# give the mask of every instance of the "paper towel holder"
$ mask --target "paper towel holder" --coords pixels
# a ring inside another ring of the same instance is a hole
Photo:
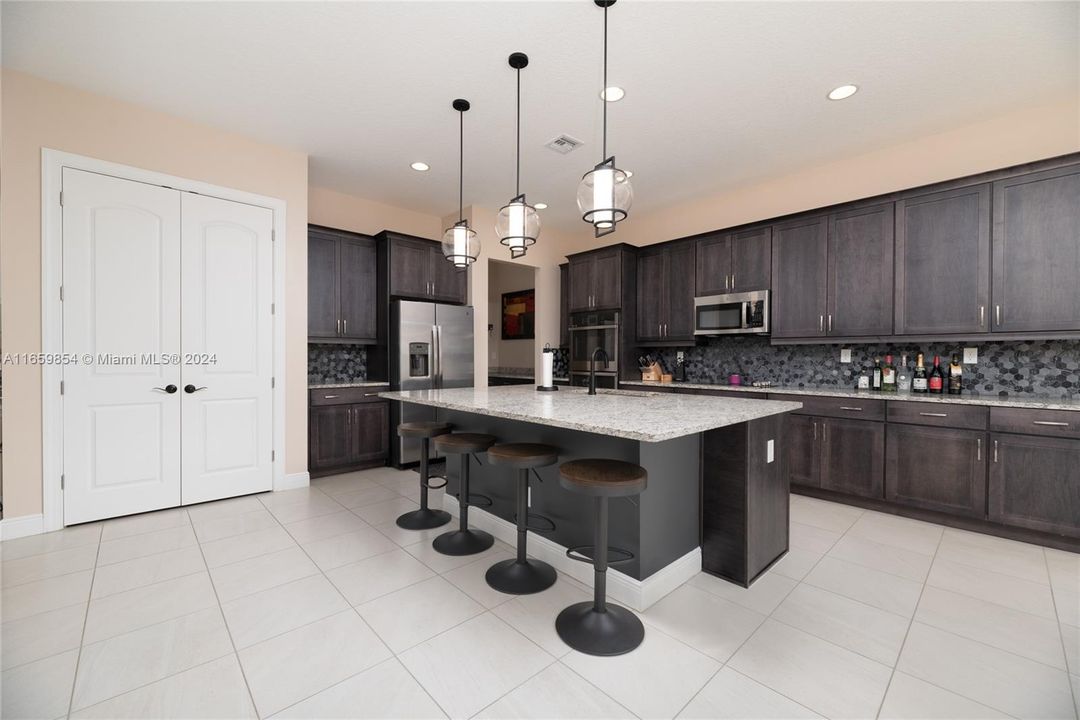
[[[554,356],[554,350],[548,342],[545,346],[542,352],[544,361],[541,370],[542,380],[548,379],[544,377],[546,368],[549,363],[553,366]],[[536,390],[540,392],[550,392],[560,390],[557,385],[552,384],[550,385],[540,385],[536,386]]]

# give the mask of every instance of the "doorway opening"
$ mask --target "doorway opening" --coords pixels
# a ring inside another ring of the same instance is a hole
[[[493,260],[489,261],[488,280],[488,385],[531,384],[535,382],[536,336],[536,267]]]

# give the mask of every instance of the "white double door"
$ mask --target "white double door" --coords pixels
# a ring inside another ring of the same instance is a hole
[[[272,486],[273,393],[273,309],[272,210],[265,208],[67,168],[63,170],[63,407],[64,524],[71,524],[269,490]]]

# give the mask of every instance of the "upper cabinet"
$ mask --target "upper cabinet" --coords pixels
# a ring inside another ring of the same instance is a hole
[[[819,216],[780,224],[773,227],[772,303],[772,336],[777,337],[813,337],[826,335],[825,317],[827,310],[828,252],[828,217]]]
[[[1075,165],[996,181],[993,186],[993,239],[992,330],[997,332],[1080,330],[1080,167]]]
[[[585,311],[596,309],[623,309],[623,272],[625,268],[626,251],[621,245],[572,256],[569,260],[569,312]]]
[[[637,338],[639,342],[694,342],[693,314],[694,291],[687,279],[693,275],[695,264],[695,241],[682,241],[639,251],[637,263]]]
[[[989,331],[990,260],[990,219],[991,185],[982,184],[963,188],[901,199],[896,203],[896,267],[895,330],[898,335],[924,335],[958,333],[980,333]]]
[[[424,300],[454,304],[465,304],[467,297],[467,272],[456,268],[443,256],[440,243],[384,230],[378,237],[386,244],[389,266],[389,293],[392,298]]]
[[[377,342],[377,253],[374,239],[362,235],[310,225],[308,241],[308,334],[310,340],[337,342],[345,341],[362,344],[373,344]]]
[[[704,296],[769,289],[771,280],[772,227],[763,227],[733,232],[721,233],[700,238],[696,242],[696,296]]]
[[[560,347],[569,347],[570,342],[569,323],[569,263],[563,263],[559,265],[560,271],[560,313],[559,317],[560,327]]]

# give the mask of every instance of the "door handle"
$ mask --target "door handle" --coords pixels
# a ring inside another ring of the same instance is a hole
[[[331,394],[329,395],[324,395],[324,399],[334,399],[339,397],[339,395],[335,394]]]
[[[995,308],[995,324],[1000,327],[1001,324],[1001,305],[996,303]]]
[[[154,387],[153,390],[164,392],[169,394],[173,394],[177,392],[177,386],[174,384],[170,384],[164,387]]]
[[[725,290],[729,290],[731,289],[731,285],[730,283],[731,279],[731,275],[725,275]]]
[[[819,315],[819,332],[824,332],[824,315]]]
[[[993,440],[993,462],[996,463],[998,462],[998,444],[999,446],[998,440]]]
[[[1043,421],[1037,420],[1032,422],[1035,425],[1045,426],[1060,427],[1069,427],[1069,423],[1065,422],[1049,421]]]
[[[920,412],[919,415],[929,417],[941,417],[943,418],[948,416],[948,413],[930,412]]]
[[[979,327],[981,328],[985,326],[985,305],[979,305]]]
[[[981,438],[977,438],[977,461],[981,461],[981,454],[982,442]]]
[[[813,435],[813,440],[815,441],[817,440],[818,432],[818,424],[816,421],[812,421]]]
[[[736,277],[734,273],[732,273],[731,276],[731,289],[735,289],[736,283],[735,279]]]
[[[347,335],[347,319],[343,319],[342,322],[343,329],[342,332],[343,335]]]
[[[863,407],[847,406],[840,406],[840,410],[859,412],[863,411]]]
[[[187,384],[184,388],[185,393],[192,394],[199,391],[207,389],[205,386],[197,387],[192,384]]]
[[[341,320],[339,317],[336,321],[336,334],[340,336],[341,334]]]
[[[830,334],[833,330],[833,317],[830,313],[828,316],[828,331]]]

